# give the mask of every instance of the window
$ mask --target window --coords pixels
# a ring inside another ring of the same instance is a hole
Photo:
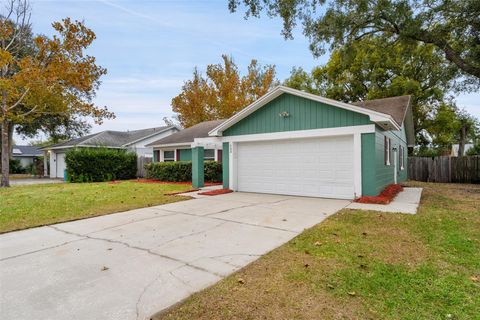
[[[213,149],[205,149],[204,152],[204,160],[215,160],[215,150]]]
[[[390,139],[385,136],[384,137],[384,164],[386,165],[390,165],[391,153],[391,139]]]
[[[405,147],[401,146],[399,148],[399,156],[400,170],[404,170],[404,148]]]
[[[175,151],[164,151],[164,156],[163,160],[164,162],[168,162],[175,161]]]

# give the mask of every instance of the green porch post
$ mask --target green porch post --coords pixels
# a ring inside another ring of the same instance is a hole
[[[199,188],[204,186],[204,147],[199,146],[201,147],[196,147],[192,148],[192,186],[195,188]]]

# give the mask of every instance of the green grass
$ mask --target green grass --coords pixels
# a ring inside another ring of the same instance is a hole
[[[185,199],[184,197],[164,195],[165,193],[181,191],[190,189],[190,185],[160,184],[153,184],[125,181],[117,184],[103,183],[64,184],[51,184],[20,186],[13,186],[9,188],[0,188],[0,232],[5,232],[72,220],[156,205],[173,202]]]
[[[418,215],[408,215],[350,210],[343,210],[320,224],[306,231],[293,240],[212,287],[192,296],[183,303],[160,315],[158,319],[467,319],[480,319],[480,185],[416,184],[425,187]],[[239,283],[238,278],[243,278],[244,284]]]

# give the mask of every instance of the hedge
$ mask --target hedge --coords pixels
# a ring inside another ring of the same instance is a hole
[[[71,182],[101,182],[106,181],[131,179],[136,177],[137,167],[137,157],[135,153],[124,150],[103,148],[78,148],[67,151],[65,159],[67,168],[68,180]]]
[[[177,161],[175,162],[160,162],[150,163],[145,165],[146,173],[146,177],[149,179],[172,182],[188,182],[192,180],[192,161]],[[205,182],[222,182],[222,164],[215,161],[205,161],[204,166]]]

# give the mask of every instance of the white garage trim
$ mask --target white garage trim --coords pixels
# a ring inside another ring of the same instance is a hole
[[[233,136],[222,137],[223,142],[229,142],[229,188],[238,192],[238,170],[237,166],[238,156],[238,148],[237,144],[240,142],[269,141],[305,138],[345,136],[353,135],[353,139],[354,191],[354,197],[361,197],[362,191],[361,135],[363,133],[375,133],[375,125],[364,125],[360,126],[355,126],[335,128],[319,129],[281,132],[262,134],[257,134]]]
[[[330,130],[329,135],[326,134],[326,129],[299,131],[285,133],[283,132],[279,133],[250,135],[223,137],[224,140],[229,140],[229,188],[235,191],[238,191],[238,143],[243,142],[247,142],[275,140],[283,140],[305,138],[344,136],[353,136],[353,166],[354,198],[362,196],[362,149],[361,134],[374,132],[375,125],[369,126],[364,126],[337,128],[343,130]],[[302,133],[303,131],[304,135],[299,137],[299,136],[291,133]],[[308,135],[304,132],[308,131]]]
[[[360,185],[354,182],[358,177],[354,172],[357,165],[353,165],[356,160],[354,144],[355,135],[336,136],[298,139],[287,139],[271,141],[232,142],[232,169],[230,173],[231,188],[238,191],[285,194],[289,195],[334,198],[352,199],[361,191],[356,189]],[[296,153],[301,157],[296,162]]]
[[[320,129],[304,130],[257,134],[230,136],[226,136],[221,138],[223,142],[237,142],[260,141],[274,140],[293,139],[306,138],[323,137],[368,133],[375,133],[375,124],[367,125]]]

